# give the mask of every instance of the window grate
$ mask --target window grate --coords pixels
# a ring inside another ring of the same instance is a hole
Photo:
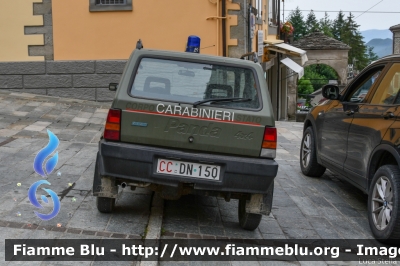
[[[96,0],[96,4],[99,5],[126,5],[126,0]]]

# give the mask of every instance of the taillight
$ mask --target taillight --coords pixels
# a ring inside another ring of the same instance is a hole
[[[277,131],[275,127],[266,127],[264,133],[261,152],[260,156],[263,157],[272,158],[272,159],[276,157],[277,139]]]
[[[104,139],[108,140],[119,141],[120,139],[120,132],[121,114],[121,110],[119,109],[110,109],[108,113],[103,136],[104,136]]]

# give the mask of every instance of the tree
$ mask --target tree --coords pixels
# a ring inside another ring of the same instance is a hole
[[[315,72],[323,76],[325,79],[330,80],[337,80],[338,78],[338,76],[335,70],[331,67],[327,65],[323,64],[316,64],[308,66],[305,69],[305,73],[314,72]]]
[[[310,81],[310,80],[302,78],[302,79],[299,80],[298,85],[298,94],[300,94],[299,97],[303,98],[307,97],[305,95],[311,94],[314,90],[312,85]]]
[[[320,25],[321,30],[326,36],[333,37],[332,30],[332,20],[329,19],[329,16],[327,12],[325,12],[325,14],[324,18],[321,19],[319,23]]]
[[[318,29],[320,29],[320,26],[318,20],[317,20],[315,15],[313,11],[314,10],[311,10],[307,17],[305,24],[306,30],[306,34],[309,34],[313,32]]]
[[[342,11],[340,11],[335,19],[332,24],[332,28],[331,33],[332,31],[333,37],[337,40],[342,41],[342,35],[343,29],[345,25],[345,17]]]
[[[299,94],[309,94],[321,88],[325,85],[328,84],[329,80],[337,80],[338,76],[335,70],[331,67],[327,65],[321,64],[316,64],[305,67],[305,71],[304,76],[300,79],[299,84],[301,84],[301,88],[299,87]],[[313,89],[310,91],[311,87]]]
[[[379,57],[373,50],[374,47],[372,47],[368,46],[367,50],[368,64],[370,64],[374,61],[378,60],[379,58]]]
[[[360,70],[367,66],[369,60],[367,54],[367,48],[364,42],[363,43],[363,38],[361,34],[358,30],[359,26],[354,20],[354,15],[350,13],[345,22],[342,33],[342,39],[341,41],[345,43],[351,47],[349,54],[348,60],[349,64],[355,64],[356,69]]]
[[[290,21],[294,29],[293,37],[295,37],[292,39],[296,40],[300,39],[306,35],[306,28],[303,15],[298,6],[296,9],[292,11],[291,12],[288,17],[288,21]]]

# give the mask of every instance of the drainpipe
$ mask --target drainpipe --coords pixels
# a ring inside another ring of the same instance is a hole
[[[248,10],[248,52],[251,52],[252,47],[251,40],[251,11],[252,7],[250,2]]]
[[[223,56],[225,57],[227,56],[226,45],[226,38],[227,40],[226,31],[226,19],[224,19],[226,16],[226,0],[222,0],[222,34],[222,40],[223,52]]]
[[[282,82],[280,76],[280,53],[277,53],[277,78],[278,84],[277,93],[277,120],[281,119],[280,118],[280,90],[282,86],[281,85]],[[278,0],[278,8],[277,15],[278,15],[277,19],[278,29],[277,28],[278,32],[279,39],[281,39],[280,36],[280,8],[281,2],[282,1]]]
[[[277,15],[278,15],[277,19],[278,33],[279,39],[281,39],[280,36],[281,36],[280,29],[280,10],[281,2],[282,1],[278,0],[278,8]]]

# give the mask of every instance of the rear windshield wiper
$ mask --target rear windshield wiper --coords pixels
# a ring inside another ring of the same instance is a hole
[[[199,105],[204,104],[202,103],[213,102],[240,102],[251,101],[251,99],[249,98],[245,98],[235,97],[233,98],[214,98],[198,101],[193,103],[193,107],[195,108]]]

